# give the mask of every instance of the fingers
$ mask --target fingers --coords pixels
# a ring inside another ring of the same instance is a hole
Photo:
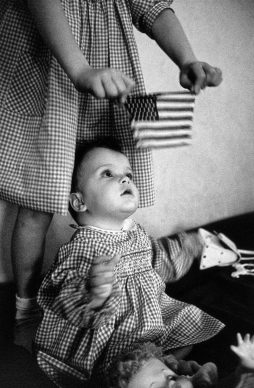
[[[112,258],[107,256],[100,256],[94,259],[90,274],[90,285],[92,288],[97,287],[108,284],[112,284],[114,279],[114,267],[116,266],[120,259],[120,255],[116,255]]]
[[[199,94],[201,89],[205,89],[205,88],[207,85],[207,77],[206,73],[202,67],[202,65],[198,63],[193,65],[192,72],[193,72],[192,77],[194,81],[193,85],[192,86],[192,92],[196,94]]]
[[[244,342],[246,343],[250,343],[250,334],[247,333],[244,337]]]
[[[242,353],[237,346],[231,345],[230,348],[237,356],[242,357]]]
[[[200,90],[205,88],[207,83],[206,78],[206,74],[204,70],[203,71],[202,63],[200,62],[193,62],[195,63],[186,64],[188,65],[184,66],[181,72],[180,78],[180,82],[182,86],[188,89],[192,92],[197,95],[199,94]]]
[[[195,94],[199,94],[200,90],[204,89],[208,86],[218,86],[222,81],[222,73],[220,69],[212,66],[204,62],[194,62],[186,65],[182,68],[180,75],[180,83],[183,87],[188,89]]]
[[[230,348],[239,358],[241,367],[242,367],[248,370],[253,371],[254,369],[254,336],[250,336],[249,332],[243,336],[241,334],[237,333],[237,345],[235,346],[232,345]]]
[[[106,98],[114,98],[118,97],[119,93],[117,85],[112,78],[107,75],[108,76],[103,77],[101,81],[104,90],[104,94]],[[119,84],[120,86],[120,81]]]
[[[123,77],[123,81],[125,84],[126,89],[125,90],[121,95],[119,103],[120,102],[122,105],[125,102],[127,97],[130,93],[134,87],[135,86],[135,82],[131,79],[123,74],[122,77]]]
[[[222,81],[222,72],[219,68],[215,67],[212,66],[204,62],[203,65],[203,69],[206,75],[206,85],[209,86],[218,86]]]
[[[237,333],[237,344],[236,346],[232,345],[230,346],[231,350],[235,353],[240,357],[243,357],[247,349],[251,349],[253,347],[254,341],[254,336],[250,336],[250,335],[248,332],[243,338],[242,335],[239,333]]]
[[[192,91],[192,87],[193,85],[188,73],[189,72],[182,71],[180,74],[180,82],[181,86]]]
[[[243,342],[243,339],[240,333],[237,333],[237,343],[239,347]]]
[[[120,259],[120,255],[116,255],[112,257],[106,256],[100,256],[95,258],[92,265],[90,275],[90,291],[93,298],[93,302],[97,307],[103,304],[106,299],[110,296],[112,291],[114,280],[114,269]]]
[[[93,269],[96,265],[96,270],[99,271],[103,271],[106,269],[111,269],[115,267],[115,266],[119,261],[121,257],[121,255],[119,254],[117,254],[112,257],[113,256],[108,256],[104,255],[100,256],[94,258],[93,263]]]
[[[100,78],[95,78],[91,83],[91,87],[87,90],[92,94],[96,97],[96,98],[101,99],[107,98],[106,97],[105,89],[102,83]]]
[[[240,333],[237,333],[236,337],[237,341],[237,346],[233,345],[230,346],[230,348],[235,354],[241,358],[243,354],[242,353],[241,347],[244,342],[244,341]]]
[[[244,338],[244,341],[250,343],[252,342],[250,341],[254,338],[252,337],[251,337],[249,333],[247,333]]]
[[[91,277],[90,278],[90,285],[93,289],[93,287],[98,287],[105,284],[111,284],[113,283],[114,275],[112,271],[106,271],[98,273],[93,273]]]
[[[97,77],[95,81],[93,90],[95,97],[100,98],[106,98],[119,101],[120,103],[124,103],[128,95],[131,91],[135,85],[135,82],[130,78],[125,75],[121,72],[116,69],[106,69],[98,70]]]
[[[108,297],[111,293],[112,289],[112,284],[104,284],[93,288],[92,291],[92,295],[95,297],[99,298],[103,298],[103,299]]]
[[[240,333],[237,333],[237,342],[238,346],[242,345],[243,344],[253,343],[254,339],[254,336],[251,337],[249,333],[245,334],[245,335],[243,338]]]
[[[116,76],[112,77],[112,80],[114,83],[117,91],[116,100],[118,103],[123,104],[126,100],[127,97],[135,85],[134,81],[128,77],[121,73],[120,74],[116,74]]]

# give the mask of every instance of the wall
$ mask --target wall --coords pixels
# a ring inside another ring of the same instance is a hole
[[[199,59],[222,68],[224,81],[219,88],[207,89],[198,96],[196,102],[192,145],[184,148],[154,151],[154,164],[157,202],[153,208],[143,209],[137,212],[136,219],[144,224],[148,231],[156,236],[173,232],[180,228],[189,228],[212,221],[254,210],[254,136],[253,132],[254,112],[253,104],[254,88],[254,63],[253,59],[254,45],[254,0],[175,0],[174,9],[186,32]],[[152,41],[143,34],[136,33],[147,91],[165,91],[179,89],[178,78],[178,70]],[[46,268],[52,259],[59,245],[69,239],[73,230],[68,226],[72,219],[56,216],[49,232],[46,253]]]
[[[154,152],[154,159],[157,195],[157,205],[150,211],[140,212],[139,218],[149,225],[153,219],[153,225],[149,226],[150,231],[158,235],[177,229],[178,227],[187,228],[229,216],[254,210],[254,135],[253,131],[254,115],[253,103],[254,97],[254,63],[253,59],[254,49],[254,2],[250,0],[209,0],[177,0],[174,4],[174,9],[186,32],[199,59],[219,67],[223,70],[224,81],[219,88],[205,90],[197,97],[194,120],[193,146],[177,149],[169,149]],[[152,56],[150,41],[140,34],[137,35],[146,83],[147,91],[173,90],[178,88],[178,70],[156,46],[152,44]]]

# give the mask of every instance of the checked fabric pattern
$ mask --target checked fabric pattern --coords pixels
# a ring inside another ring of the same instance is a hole
[[[150,150],[136,150],[131,131],[128,114],[123,107],[118,107],[105,100],[97,100],[90,94],[78,92],[73,85],[41,38],[24,1],[10,0],[0,0],[0,156],[0,198],[31,209],[53,213],[67,214],[72,172],[76,145],[99,136],[113,135],[120,140],[133,168],[135,182],[141,194],[140,206],[151,206],[154,201],[152,159]],[[65,14],[77,43],[92,67],[96,68],[111,67],[120,70],[136,82],[135,94],[145,94],[145,89],[138,53],[133,31],[133,26],[149,35],[154,21],[161,11],[170,7],[173,0],[61,0]]]
[[[35,339],[38,363],[53,381],[59,384],[62,375],[66,374],[85,381],[91,374],[99,358],[102,371],[106,370],[115,356],[124,350],[130,349],[135,341],[153,341],[165,350],[201,342],[213,336],[222,328],[223,324],[194,306],[176,300],[165,294],[165,282],[175,281],[188,271],[193,261],[181,247],[179,237],[156,240],[149,237],[141,226],[133,222],[132,227],[124,231],[114,232],[91,227],[80,227],[74,235],[71,241],[61,248],[55,263],[43,282],[39,292],[38,301],[44,312],[44,316]],[[116,253],[121,254],[121,259],[115,267],[115,280],[112,294],[100,311],[92,311],[89,305],[88,285],[89,273],[94,257],[102,255],[114,256]]]
[[[132,96],[128,97],[125,105],[130,115],[133,134],[137,147],[142,148],[150,148],[173,147],[188,145],[191,143],[192,127],[195,97],[194,95],[188,92],[169,92],[165,93],[155,93],[146,95]]]

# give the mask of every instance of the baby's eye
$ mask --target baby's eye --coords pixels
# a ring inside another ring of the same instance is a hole
[[[106,177],[113,177],[113,175],[111,171],[110,170],[107,170],[103,171],[102,175]]]
[[[133,180],[133,174],[131,173],[127,173],[126,176],[131,180]]]

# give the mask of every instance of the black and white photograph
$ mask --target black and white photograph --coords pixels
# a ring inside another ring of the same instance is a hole
[[[0,388],[254,388],[254,58],[254,0],[0,0]]]

